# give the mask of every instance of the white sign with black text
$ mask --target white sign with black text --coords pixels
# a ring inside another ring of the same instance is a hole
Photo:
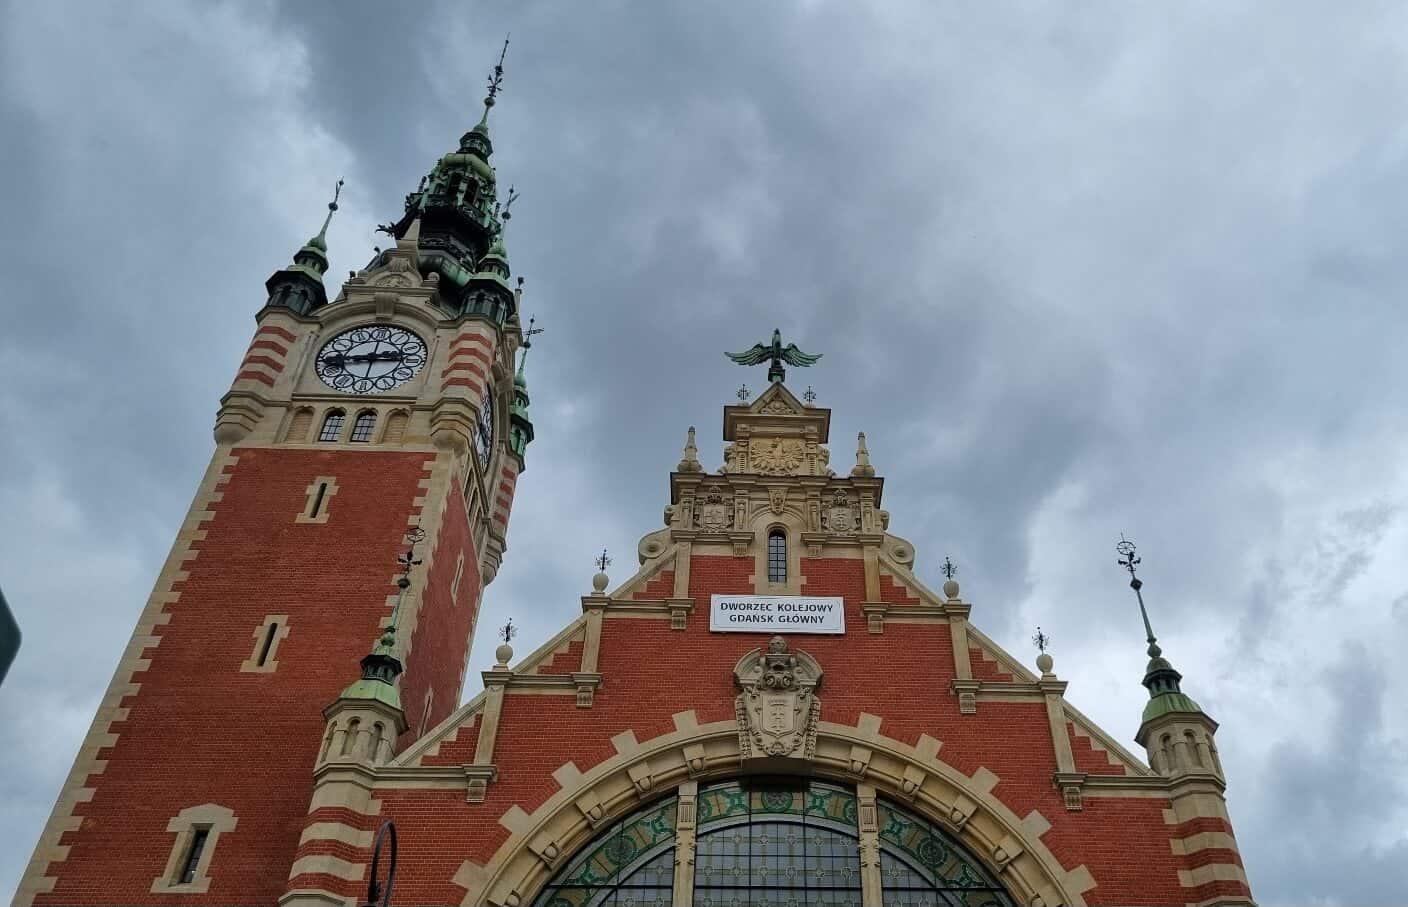
[[[728,595],[715,595],[711,596],[710,629],[717,632],[844,634],[844,603],[842,597]]]

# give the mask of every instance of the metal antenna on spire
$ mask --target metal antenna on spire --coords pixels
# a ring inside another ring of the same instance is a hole
[[[497,232],[502,234],[511,218],[511,207],[515,201],[519,198],[519,194],[514,186],[510,185],[508,192],[508,196],[501,206],[496,201],[495,212],[500,221]]]
[[[1141,563],[1135,544],[1121,534],[1121,540],[1116,546],[1117,553],[1121,556],[1118,562],[1131,575],[1130,587],[1135,591],[1146,632],[1149,657],[1157,657],[1161,652],[1152,629],[1145,604],[1142,599],[1142,581],[1136,576],[1136,568]]]
[[[509,36],[506,35],[500,58],[488,80],[488,92],[484,101],[485,109],[484,119],[487,120],[488,111],[495,103],[496,96],[501,89],[504,70],[503,65],[509,43]]]

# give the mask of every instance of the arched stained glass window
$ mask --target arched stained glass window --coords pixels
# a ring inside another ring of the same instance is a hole
[[[654,804],[615,823],[607,833],[593,841],[550,882],[535,903],[541,907],[596,907],[603,904],[612,907],[670,907],[672,902],[674,852],[677,800],[673,797]]]
[[[801,779],[749,779],[700,786],[696,803],[697,822],[692,903],[698,907],[879,907],[863,903],[856,796],[851,787]],[[537,907],[668,907],[673,897],[677,799],[670,796],[618,821],[562,868],[533,903]],[[911,811],[883,800],[877,802],[883,907],[1015,907],[1015,902],[976,859],[943,830]]]

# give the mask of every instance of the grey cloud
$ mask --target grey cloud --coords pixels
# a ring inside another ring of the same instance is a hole
[[[0,253],[8,282],[3,361],[16,365],[0,390],[1,450],[0,503],[22,518],[0,532],[0,576],[29,634],[0,713],[6,727],[22,699],[52,718],[0,764],[18,820],[1,850],[0,878],[15,879],[208,454],[210,416],[247,341],[263,281],[316,226],[328,182],[346,174],[349,199],[331,233],[335,275],[363,262],[407,190],[477,117],[485,72],[511,31],[506,90],[491,119],[500,176],[522,189],[508,244],[545,333],[528,368],[538,435],[518,492],[508,554],[480,627],[515,616],[526,653],[572,617],[602,545],[626,577],[640,535],[657,527],[686,425],[698,425],[703,462],[720,463],[719,410],[740,382],[764,382],[721,358],[778,328],[827,358],[791,379],[834,408],[833,465],[848,467],[855,431],[866,430],[896,532],[916,542],[923,579],[952,553],[978,625],[1021,654],[1034,621],[1057,633],[1057,662],[1075,703],[1127,742],[1139,721],[1142,633],[1110,546],[1123,529],[1142,544],[1157,627],[1189,690],[1217,716],[1247,869],[1262,904],[1392,903],[1408,813],[1400,792],[1369,803],[1373,780],[1405,771],[1403,718],[1384,706],[1408,692],[1377,654],[1408,645],[1392,551],[1404,535],[1403,421],[1391,391],[1408,383],[1403,357],[1407,191],[1398,125],[1408,118],[1403,12],[1392,5],[1167,8],[900,4],[386,5],[328,2],[200,9],[158,5],[119,15],[17,4],[0,45],[0,176],[11,211]],[[41,56],[18,42],[63,28],[72,50]],[[1343,760],[1329,743],[1354,733],[1372,758]],[[481,633],[471,667],[486,667],[495,641]],[[1303,710],[1293,728],[1279,721],[1280,695]],[[1324,840],[1343,841],[1330,861],[1310,858]],[[1285,777],[1320,791],[1292,802]]]

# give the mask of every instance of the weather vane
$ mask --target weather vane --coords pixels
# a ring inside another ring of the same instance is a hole
[[[746,385],[747,384],[742,384],[736,392],[735,395],[740,402],[746,402],[749,398],[750,392]]]
[[[526,358],[528,351],[532,345],[531,338],[536,335],[543,333],[546,329],[539,329],[534,327],[535,321],[535,316],[530,317],[528,328],[522,332],[523,340],[522,339],[521,350],[522,354],[520,359],[519,370],[521,373],[526,363]]]
[[[512,624],[512,618],[509,618],[505,625],[498,630],[498,637],[506,644],[511,643],[512,639],[517,635],[518,629]]]
[[[951,560],[947,555],[940,569],[947,580],[952,580],[957,571],[956,565]]]
[[[497,232],[502,233],[506,227],[508,222],[511,218],[511,207],[515,201],[519,198],[519,194],[514,186],[510,185],[507,198],[503,203],[501,207],[496,202],[496,213],[501,221]]]
[[[504,71],[503,66],[510,37],[506,35],[500,58],[488,80],[488,93],[484,102],[487,116],[488,108],[494,106],[496,96],[501,89]]]
[[[809,384],[803,395],[803,399],[807,405],[813,404],[818,397]]]
[[[1135,591],[1146,632],[1149,657],[1157,657],[1161,652],[1152,629],[1145,604],[1142,599],[1142,581],[1136,576],[1136,568],[1141,563],[1135,544],[1124,537],[1122,532],[1121,541],[1115,546],[1120,557],[1118,564],[1127,570],[1131,577],[1130,587]]]
[[[600,571],[604,573],[606,571],[607,567],[611,565],[612,561],[607,554],[607,550],[604,548],[600,556],[594,562]]]
[[[770,344],[756,344],[750,349],[740,353],[724,353],[728,358],[740,365],[751,366],[770,361],[768,376],[770,382],[779,383],[784,380],[785,374],[782,363],[800,367],[807,367],[815,364],[821,358],[820,354],[808,354],[803,352],[793,343],[783,346],[780,331],[775,328]]]
[[[403,589],[409,586],[409,575],[413,567],[422,563],[422,559],[414,558],[414,552],[415,546],[426,538],[426,532],[418,526],[414,526],[406,531],[404,538],[409,546],[405,553],[397,556],[397,561],[402,567],[403,574],[398,583]]]
[[[1044,633],[1039,625],[1036,628],[1036,634],[1032,637],[1032,641],[1042,655],[1045,653],[1051,641],[1050,637]]]

